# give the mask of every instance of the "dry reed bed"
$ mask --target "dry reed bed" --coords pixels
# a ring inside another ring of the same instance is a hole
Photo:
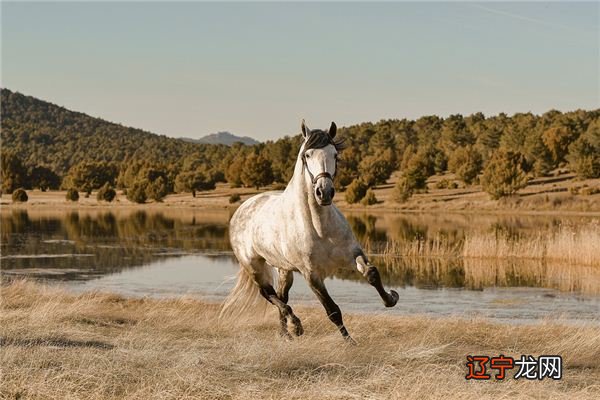
[[[451,241],[439,234],[430,239],[415,239],[411,241],[388,241],[380,252],[375,251],[374,255],[381,256],[385,262],[393,263],[394,259],[398,257],[417,258],[432,258],[497,259],[534,259],[552,262],[562,262],[573,265],[600,266],[600,226],[597,222],[579,227],[562,226],[555,232],[541,232],[534,236],[511,237],[507,234],[497,233],[479,233],[467,235],[462,241]]]
[[[218,306],[184,298],[166,300],[130,299],[108,294],[71,295],[60,290],[22,281],[3,286],[0,322],[0,334],[3,340],[1,397],[6,399],[25,398],[54,399],[180,399],[203,398],[232,399],[324,399],[523,398],[594,399],[600,397],[600,329],[598,325],[570,326],[551,321],[519,326],[493,324],[484,320],[438,319],[376,315],[348,315],[347,325],[360,345],[347,346],[320,310],[298,307],[298,314],[304,320],[306,335],[289,343],[276,336],[277,318],[271,314],[266,321],[259,319],[219,324],[216,318]],[[465,382],[465,355],[474,353],[494,355],[559,354],[564,357],[564,379],[560,381],[539,381]]]

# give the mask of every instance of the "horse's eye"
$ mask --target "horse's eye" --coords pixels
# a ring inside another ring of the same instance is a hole
[[[306,153],[308,154],[305,154],[306,159],[307,158],[310,158],[310,154]]]

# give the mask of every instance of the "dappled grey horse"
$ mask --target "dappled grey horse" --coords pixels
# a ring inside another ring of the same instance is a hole
[[[341,142],[334,141],[337,126],[333,122],[328,132],[321,130],[310,130],[302,120],[301,128],[304,141],[299,152],[291,180],[283,192],[268,192],[257,195],[245,201],[236,211],[230,220],[230,238],[233,251],[241,266],[236,285],[224,303],[221,315],[241,313],[257,302],[264,302],[261,297],[278,308],[280,314],[281,334],[289,338],[288,322],[292,324],[294,334],[301,335],[303,331],[301,322],[288,304],[288,294],[293,282],[293,272],[297,271],[306,279],[310,287],[323,305],[330,320],[337,326],[344,338],[352,340],[344,325],[340,309],[329,295],[323,281],[329,271],[341,268],[356,268],[377,291],[388,308],[394,306],[398,300],[397,291],[385,292],[378,270],[370,263],[356,239],[345,217],[332,203],[335,192],[333,181],[336,172],[338,152],[342,149]],[[277,292],[273,286],[274,268],[278,271]]]

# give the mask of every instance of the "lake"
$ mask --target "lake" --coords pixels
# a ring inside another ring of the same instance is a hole
[[[593,218],[569,217],[438,214],[382,214],[348,213],[347,217],[356,235],[373,257],[387,287],[398,290],[401,299],[395,308],[386,309],[373,288],[354,270],[341,268],[325,281],[330,293],[344,311],[397,314],[420,314],[439,316],[483,317],[518,323],[558,317],[573,322],[600,323],[600,268],[596,266],[562,265],[533,260],[469,260],[458,257],[396,257],[393,262],[379,255],[382,246],[391,241],[401,243],[443,237],[446,243],[459,245],[467,235],[495,232],[521,237],[554,230],[563,225],[588,224]],[[3,209],[1,215],[1,263],[3,280],[25,276],[62,286],[74,291],[102,290],[136,296],[169,297],[186,295],[213,301],[222,301],[232,287],[238,268],[228,240],[229,210],[210,212],[192,209],[170,209],[118,209],[94,209],[58,211],[47,210]],[[297,275],[290,295],[291,303],[318,304],[302,277]]]

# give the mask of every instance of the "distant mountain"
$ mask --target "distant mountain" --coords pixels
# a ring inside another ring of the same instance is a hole
[[[237,142],[240,142],[246,145],[254,145],[260,142],[248,136],[241,137],[233,134],[229,132],[217,132],[219,133],[210,134],[199,139],[183,138],[179,138],[182,140],[193,143],[212,144],[221,144],[229,146]]]

